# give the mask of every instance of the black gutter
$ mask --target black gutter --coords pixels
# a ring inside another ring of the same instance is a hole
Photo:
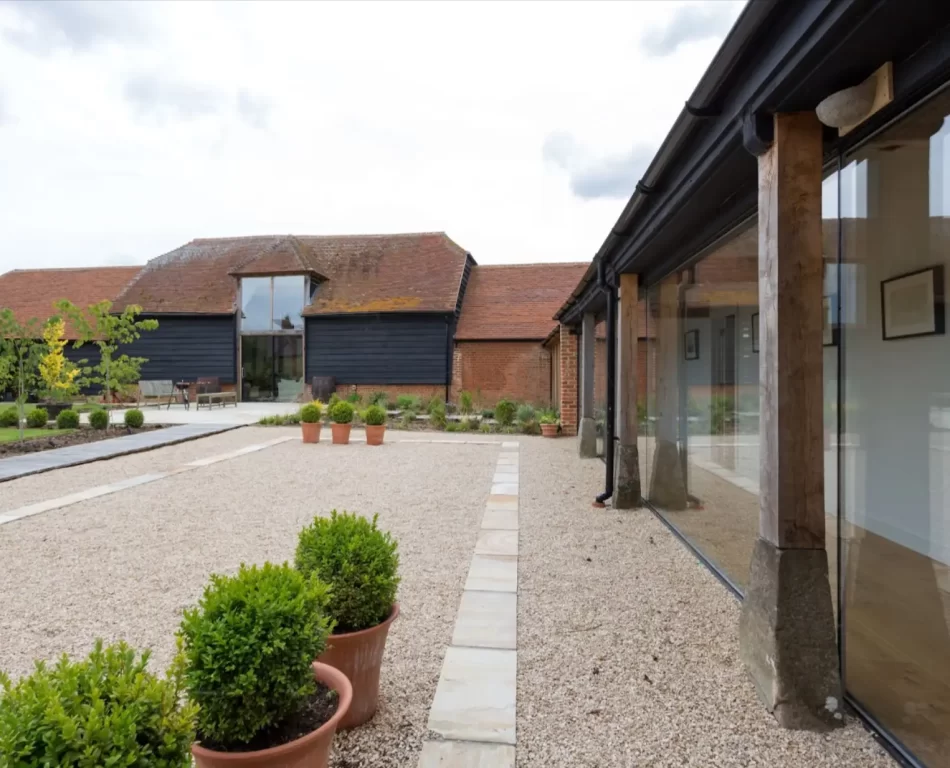
[[[598,262],[598,282],[607,297],[606,328],[606,341],[607,349],[606,372],[607,390],[604,443],[606,472],[605,491],[595,498],[594,506],[601,508],[605,506],[606,500],[612,497],[614,490],[615,421],[616,377],[616,318],[617,290],[615,281],[607,279],[602,262]]]

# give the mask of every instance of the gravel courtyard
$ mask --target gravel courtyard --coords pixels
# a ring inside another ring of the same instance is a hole
[[[401,556],[400,619],[393,625],[384,662],[380,712],[370,724],[337,738],[333,768],[416,768],[445,650],[449,644],[500,445],[394,442],[444,436],[393,432],[384,448],[304,446],[296,440],[0,526],[0,668],[16,676],[29,671],[33,659],[86,654],[97,636],[154,648],[153,666],[163,668],[171,657],[181,609],[196,600],[210,572],[234,572],[240,563],[292,559],[298,530],[313,517],[336,508],[380,516],[380,524],[399,539]],[[520,768],[664,766],[846,766],[880,768],[894,764],[856,720],[829,736],[782,731],[761,707],[738,659],[738,604],[651,513],[591,510],[591,498],[603,488],[603,463],[577,459],[575,441],[521,437],[518,588],[517,764]],[[296,438],[298,430],[250,427],[177,446],[0,484],[0,511],[287,436]]]

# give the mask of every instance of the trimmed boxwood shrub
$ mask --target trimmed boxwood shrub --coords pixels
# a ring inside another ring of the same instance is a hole
[[[109,424],[109,414],[105,409],[99,408],[89,413],[89,424],[95,429],[103,430],[107,428]]]
[[[144,413],[139,409],[130,409],[125,412],[124,417],[124,422],[127,427],[135,429],[141,428],[144,423]]]
[[[175,668],[163,679],[147,671],[149,651],[139,654],[123,642],[105,648],[100,639],[88,657],[80,661],[72,661],[64,655],[54,666],[38,662],[33,673],[14,684],[0,673],[0,765],[15,768],[31,766],[72,766],[79,768],[98,766],[133,766],[137,768],[188,768],[191,764],[190,746],[194,738],[195,706],[180,701],[180,676]]]
[[[80,422],[80,418],[77,411],[71,409],[67,409],[60,412],[56,419],[57,428],[62,429],[78,429]]]
[[[26,414],[26,423],[29,428],[36,429],[44,428],[47,424],[49,420],[48,412],[45,408],[37,407]]]
[[[378,426],[385,425],[387,420],[387,413],[380,405],[371,405],[363,412],[362,417],[365,424],[369,426]]]
[[[505,426],[511,425],[514,421],[516,413],[516,407],[514,403],[503,398],[496,403],[494,414],[495,419],[501,424]]]
[[[179,634],[180,653],[177,662],[182,667],[184,686],[190,700],[199,706],[197,734],[208,748],[230,751],[248,744],[264,731],[278,725],[299,711],[306,698],[317,690],[311,664],[325,649],[331,623],[325,611],[329,587],[314,575],[306,576],[287,565],[265,563],[262,567],[242,565],[235,576],[213,575],[197,606],[185,611]]]
[[[319,423],[322,418],[322,404],[317,401],[314,401],[305,405],[300,409],[299,414],[300,420],[304,423]]]
[[[300,532],[295,557],[295,565],[305,576],[314,574],[329,584],[331,592],[327,610],[336,623],[335,631],[343,633],[363,630],[377,625],[387,618],[395,601],[399,582],[397,543],[389,534],[378,529],[376,515],[370,520],[361,516],[333,510],[329,518],[318,517]]]
[[[0,411],[0,427],[17,427],[19,424],[19,416],[16,406],[9,406]]]
[[[332,421],[339,424],[347,424],[352,422],[354,415],[354,408],[352,404],[347,401],[340,400],[331,407],[329,415]]]

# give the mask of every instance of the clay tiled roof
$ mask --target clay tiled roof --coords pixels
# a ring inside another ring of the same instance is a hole
[[[16,270],[0,275],[0,309],[11,308],[20,322],[25,322],[35,317],[42,322],[56,313],[53,304],[62,299],[67,299],[80,308],[105,300],[114,301],[119,294],[141,270],[140,266],[125,267],[92,267],[84,268]],[[67,326],[67,337],[75,336]]]
[[[275,236],[199,239],[150,261],[117,302],[119,309],[127,303],[141,304],[146,312],[204,313],[229,314],[236,310],[238,276],[309,273],[322,280],[312,305],[304,310],[305,315],[373,312],[416,311],[454,311],[467,253],[442,233],[412,234],[356,236]]]
[[[553,315],[570,294],[587,267],[587,263],[543,263],[537,264],[474,266],[468,284],[456,333],[456,340],[525,339],[544,340],[551,331]]]

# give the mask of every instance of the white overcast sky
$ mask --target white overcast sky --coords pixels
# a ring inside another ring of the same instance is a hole
[[[0,272],[15,268],[141,263],[197,237],[261,234],[346,234],[444,230],[482,264],[590,259],[603,241],[649,161],[743,6],[743,2],[597,2],[236,3],[0,0]]]

